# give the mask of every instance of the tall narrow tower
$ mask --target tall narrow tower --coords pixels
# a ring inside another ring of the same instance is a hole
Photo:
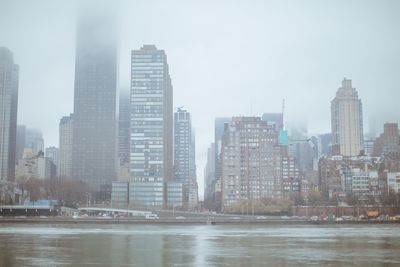
[[[355,156],[360,154],[360,152],[363,148],[363,127],[362,104],[357,92],[355,88],[352,88],[352,81],[345,78],[342,82],[342,87],[338,89],[336,96],[331,103],[331,112],[332,140],[333,145],[340,148],[340,154],[344,156]]]
[[[72,158],[73,136],[73,114],[70,114],[70,116],[65,116],[61,118],[59,125],[59,165],[58,172],[60,176],[70,179],[71,178],[72,164]]]
[[[131,127],[130,138],[131,142],[130,155],[130,201],[132,205],[150,207],[166,205],[166,183],[172,179],[173,171],[173,111],[172,86],[167,61],[167,57],[164,50],[159,50],[153,45],[145,45],[139,50],[133,50],[131,56]]]
[[[188,111],[181,108],[178,108],[174,115],[174,179],[179,182],[183,184],[183,204],[187,207],[189,203],[189,196],[191,192],[194,188],[194,182],[196,178],[195,159],[195,137],[191,121],[191,115]]]
[[[75,69],[74,111],[73,126],[72,169],[71,175],[73,179],[87,183],[91,191],[100,192],[102,188],[106,188],[116,176],[116,111],[117,61],[117,45],[114,13],[102,4],[96,4],[96,9],[87,11],[88,6],[82,8],[78,23],[77,34]]]
[[[4,47],[0,47],[0,181],[13,181],[15,177],[16,147],[17,121],[18,91],[18,80],[19,70],[18,65],[14,64],[12,52],[8,49]]]

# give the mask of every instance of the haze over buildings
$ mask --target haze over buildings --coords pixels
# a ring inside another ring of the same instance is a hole
[[[118,75],[117,70],[117,39],[115,25],[115,15],[107,7],[96,5],[96,12],[88,14],[88,10],[80,10],[77,27],[74,98],[72,165],[71,178],[78,181],[83,181],[89,184],[94,190],[98,190],[103,186],[111,185],[111,181],[116,178],[116,139],[117,79]],[[91,8],[85,6],[83,8]]]
[[[130,85],[130,51],[148,42],[167,50],[171,74],[174,78],[176,106],[185,105],[193,115],[193,124],[197,130],[197,141],[198,177],[202,177],[208,147],[213,138],[213,118],[281,112],[281,99],[286,98],[286,120],[308,119],[308,133],[326,133],[330,131],[330,109],[329,105],[342,77],[352,77],[364,106],[364,128],[375,135],[381,133],[383,122],[397,122],[400,114],[398,107],[399,90],[400,34],[398,30],[400,2],[396,1],[348,1],[321,2],[317,1],[196,1],[150,1],[141,2],[123,1],[112,1],[120,10],[120,39],[118,56],[119,60],[119,84],[127,89]],[[74,72],[76,41],[76,1],[25,1],[15,0],[0,2],[0,45],[7,47],[14,52],[15,62],[23,66],[20,78],[19,124],[42,130],[47,146],[58,146],[58,120],[73,111],[74,95]],[[46,80],[38,79],[46,73]],[[228,91],[230,104],[226,103]]]

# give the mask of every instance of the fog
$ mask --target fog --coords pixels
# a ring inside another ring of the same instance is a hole
[[[166,51],[174,90],[174,106],[183,106],[191,112],[196,133],[197,173],[200,191],[199,196],[203,194],[203,172],[207,149],[213,139],[214,118],[219,116],[248,115],[260,116],[264,112],[281,112],[282,100],[286,100],[285,119],[288,125],[301,122],[307,125],[309,134],[330,132],[330,104],[344,77],[351,79],[362,100],[365,132],[380,133],[384,121],[400,122],[400,109],[398,104],[400,97],[400,1],[269,1],[263,0],[243,1],[225,0],[181,1],[151,0],[147,1],[109,1],[115,4],[119,14],[119,90],[130,90],[130,50],[139,48],[144,44],[153,44]],[[14,54],[14,61],[20,65],[20,77],[18,123],[43,130],[45,146],[58,146],[58,127],[60,118],[73,112],[75,41],[77,3],[73,1],[49,0],[26,1],[20,0],[0,0],[0,46],[7,46]],[[90,12],[97,11],[93,5]]]

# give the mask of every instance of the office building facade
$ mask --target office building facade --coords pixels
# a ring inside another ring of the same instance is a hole
[[[173,112],[172,85],[167,62],[167,57],[164,50],[159,50],[153,45],[144,45],[141,49],[132,51],[131,58],[131,97],[130,158],[130,201],[133,205],[150,207],[163,206],[167,206],[167,194],[166,184],[173,178]]]
[[[61,118],[59,126],[59,176],[65,178],[71,179],[72,175],[72,159],[73,137],[73,116],[71,113],[70,116],[65,116]]]
[[[226,210],[244,201],[249,201],[259,200],[265,198],[277,198],[281,197],[281,183],[282,177],[280,163],[281,165],[281,150],[278,144],[278,136],[274,126],[269,125],[258,117],[233,117],[231,122],[225,125],[224,134],[222,140],[222,151],[221,155],[222,163],[222,201],[223,209]]]
[[[395,158],[400,158],[400,137],[398,125],[397,123],[384,123],[384,130],[382,134],[375,140],[373,147],[373,155],[377,157],[385,156]]]
[[[193,183],[196,177],[195,168],[195,159],[194,134],[191,121],[191,114],[187,111],[179,107],[174,114],[174,180],[179,182],[183,184],[183,200],[184,206],[189,206],[189,195],[195,190],[195,186]]]

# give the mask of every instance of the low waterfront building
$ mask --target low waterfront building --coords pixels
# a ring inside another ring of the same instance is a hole
[[[182,182],[176,181],[169,181],[167,184],[167,198],[168,208],[173,208],[173,209],[177,208],[179,209],[183,208],[184,191],[184,187]]]
[[[128,182],[120,181],[114,181],[113,183],[112,181],[111,198],[111,203],[112,207],[117,207],[124,208],[128,206],[129,204],[129,184]]]

